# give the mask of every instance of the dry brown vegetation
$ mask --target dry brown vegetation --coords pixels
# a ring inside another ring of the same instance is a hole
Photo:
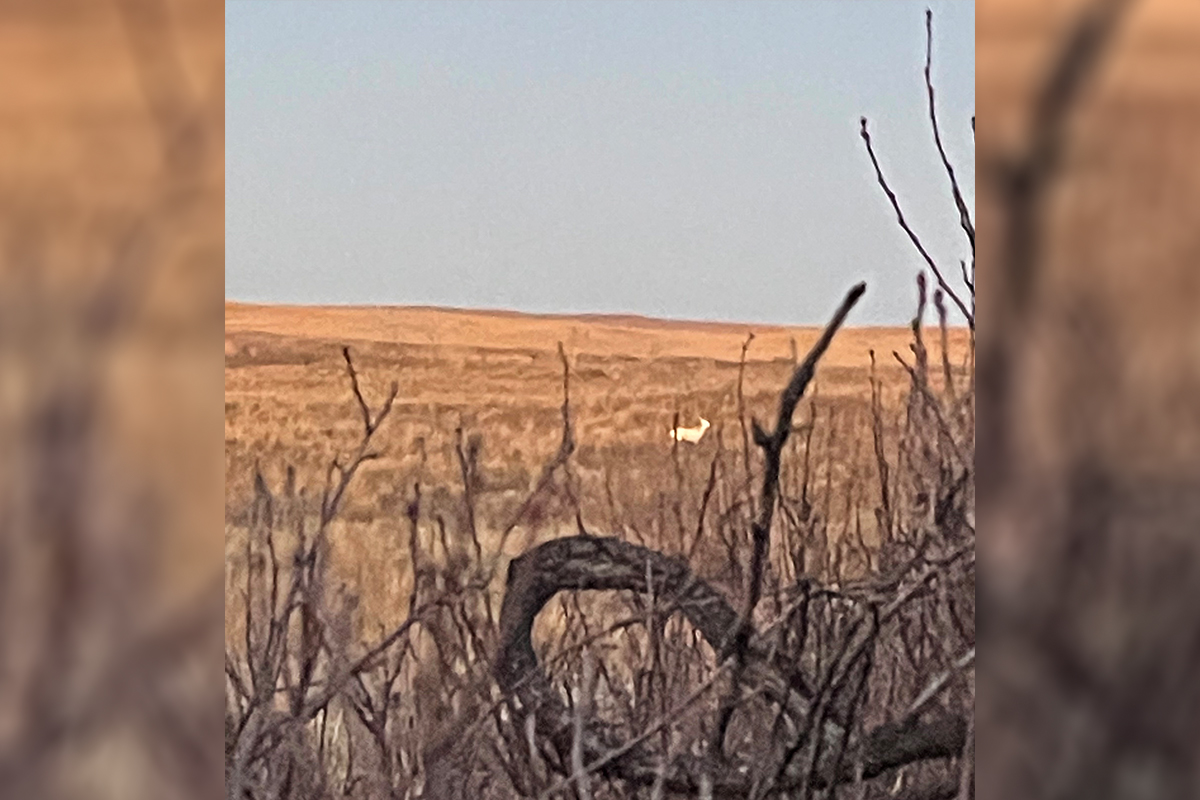
[[[358,340],[351,345],[368,396],[380,396],[393,379],[400,387],[391,415],[374,443],[381,455],[362,468],[339,519],[353,529],[335,538],[345,550],[341,574],[361,594],[366,620],[383,619],[407,593],[408,577],[373,573],[368,565],[407,557],[405,507],[417,482],[424,486],[426,508],[444,519],[451,541],[465,540],[455,430],[461,426],[467,439],[479,438],[476,522],[484,544],[493,545],[540,476],[543,464],[557,451],[561,434],[562,373],[554,342],[572,328],[597,343],[591,348],[568,353],[571,363],[571,403],[576,447],[572,459],[582,516],[589,527],[679,548],[680,514],[690,542],[701,495],[719,450],[723,479],[742,468],[743,441],[738,409],[739,358],[748,327],[670,324],[663,339],[679,338],[678,355],[639,358],[607,344],[628,332],[618,325],[471,314],[480,342],[527,339],[526,348]],[[330,460],[356,441],[360,428],[338,341],[238,330],[245,322],[227,324],[226,406],[227,538],[236,564],[236,532],[245,529],[251,512],[256,465],[272,493],[285,493],[290,468],[295,489],[320,487]],[[860,529],[868,541],[876,542],[874,454],[871,442],[871,349],[876,348],[886,434],[893,439],[901,427],[908,376],[890,353],[907,352],[912,333],[903,329],[850,329],[842,332],[822,363],[814,397],[805,401],[796,423],[819,425],[791,441],[783,482],[791,494],[802,496],[807,447],[809,499],[832,530]],[[742,395],[746,415],[768,418],[793,367],[788,336],[758,330],[747,352]],[[555,511],[550,496],[513,533],[509,555],[576,522]],[[668,435],[676,412],[685,425],[703,415],[715,425],[699,446],[674,449]],[[383,332],[406,324],[405,310],[339,311],[341,317]],[[966,330],[950,330],[953,368],[961,374],[968,353]],[[253,325],[287,328],[296,312],[284,308],[274,326],[269,312],[257,311]],[[659,332],[648,320],[629,334],[651,342]],[[820,331],[791,330],[802,353]],[[761,350],[780,343],[775,360],[763,361]],[[429,334],[451,340],[465,335],[434,328]],[[940,336],[932,335],[931,358],[940,360]],[[689,353],[682,348],[690,331],[700,330]]]
[[[229,797],[492,798],[496,797],[973,797],[974,530],[974,223],[945,164],[972,265],[945,274],[934,261],[917,280],[917,314],[908,330],[841,329],[865,287],[853,287],[826,328],[796,331],[622,318],[549,318],[429,309],[286,309],[226,307],[226,783]],[[703,415],[714,427],[698,445],[675,443],[667,432]],[[861,135],[881,186],[922,256],[886,178],[863,119]],[[971,331],[947,326],[951,303],[968,315]],[[929,115],[940,150],[931,84]]]
[[[523,766],[509,750],[522,742],[492,677],[512,601],[501,597],[510,557],[548,540],[568,549],[535,573],[555,576],[561,587],[625,589],[625,597],[557,601],[536,621],[538,651],[548,658],[553,678],[571,686],[587,662],[606,718],[626,719],[624,729],[605,729],[579,753],[589,763],[630,739],[698,688],[712,690],[722,676],[716,661],[734,606],[688,618],[686,598],[672,598],[688,578],[710,585],[710,602],[736,602],[752,572],[749,535],[763,457],[748,430],[743,440],[742,419],[769,419],[795,366],[791,358],[746,363],[738,412],[739,361],[564,354],[450,346],[357,343],[353,362],[330,342],[231,336],[227,383],[253,387],[254,373],[276,377],[323,371],[329,385],[310,377],[309,392],[327,391],[328,401],[278,389],[281,418],[304,419],[327,413],[332,439],[314,459],[312,449],[323,433],[311,425],[278,442],[276,475],[237,462],[240,436],[229,436],[227,457],[255,480],[242,504],[227,508],[227,665],[235,690],[229,757],[235,763],[255,706],[249,663],[232,654],[286,648],[283,633],[257,629],[282,597],[267,602],[270,587],[288,597],[294,590],[299,615],[314,613],[317,622],[297,622],[299,638],[312,625],[315,649],[306,655],[328,681],[351,654],[382,639],[389,647],[345,697],[330,695],[315,675],[273,660],[292,699],[289,713],[318,720],[316,761],[277,771],[262,789],[287,795],[283,776],[302,773],[306,792],[457,796],[466,788],[453,777],[504,784],[494,792],[533,796],[553,785],[553,765],[540,765],[536,747]],[[935,622],[914,598],[927,595],[926,579],[945,570],[957,574],[973,548],[934,542],[931,525],[961,531],[970,494],[958,446],[971,447],[969,354],[965,332],[947,330],[948,358],[923,348],[911,374],[893,358],[894,368],[821,363],[820,393],[804,402],[782,456],[778,521],[766,570],[768,630],[754,636],[756,659],[783,621],[794,626],[799,614],[823,628],[817,641],[776,642],[815,671],[852,642],[862,648],[863,618],[850,625],[853,609],[910,599],[918,619],[904,619],[916,638],[880,655],[891,674],[872,680],[892,704],[914,701],[921,677],[931,678],[966,653],[973,631],[973,592],[956,585],[952,616]],[[320,523],[327,500],[338,492],[324,488],[331,459],[354,452],[370,421],[369,451],[336,518]],[[673,405],[714,420],[714,431],[699,446],[672,445]],[[646,752],[613,761],[626,790],[657,773]],[[688,720],[668,735],[670,748],[707,743],[712,721]],[[227,394],[227,431],[258,430],[270,436],[279,421],[240,415]],[[941,651],[925,638],[930,623],[955,626],[957,649]],[[687,791],[703,772],[662,772],[659,790]],[[583,577],[595,566],[591,533],[618,537],[602,547],[608,578]],[[500,688],[528,701],[533,690],[516,667]],[[743,738],[754,712],[753,691],[729,723]],[[900,760],[878,763],[870,775],[911,758],[884,735],[881,751]],[[319,559],[289,567],[298,535]],[[769,745],[769,738],[738,740],[730,759]],[[377,432],[371,398],[393,397]],[[459,737],[493,749],[472,762]],[[634,629],[675,605],[691,622],[666,618]],[[898,624],[905,602],[886,608],[882,622]],[[406,401],[405,388],[444,400]],[[373,741],[356,771],[349,755]],[[961,747],[961,729],[936,729]],[[314,592],[321,608],[307,613],[304,595]],[[749,788],[734,783],[716,786],[719,795]],[[762,664],[749,668],[752,683],[764,679]],[[896,341],[895,331],[875,333],[875,342]],[[667,579],[649,598],[639,588]],[[876,726],[892,720],[887,712],[870,719]],[[699,387],[680,398],[679,383]],[[382,384],[394,374],[394,396]]]

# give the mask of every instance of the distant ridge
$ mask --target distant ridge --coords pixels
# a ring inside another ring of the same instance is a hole
[[[477,308],[425,305],[345,304],[288,304],[256,303],[229,300],[225,302],[227,316],[230,310],[249,312],[274,310],[286,313],[300,313],[304,310],[323,311],[414,312],[442,313],[469,316],[484,316],[501,318],[568,322],[572,321],[628,327],[661,328],[672,327],[761,333],[820,329],[822,325],[790,325],[741,321],[715,320],[699,320],[665,317],[658,317],[629,313],[582,312],[578,313],[530,312],[509,309]],[[896,328],[908,328],[904,325],[855,325],[848,321],[846,328],[890,330]]]
[[[396,343],[421,346],[553,352],[561,340],[570,354],[617,355],[646,359],[682,357],[737,361],[749,332],[756,334],[746,356],[751,361],[790,359],[794,348],[801,356],[818,336],[821,326],[787,326],[715,321],[664,320],[630,314],[537,314],[508,310],[480,310],[424,306],[315,306],[254,304],[226,301],[225,330],[227,340],[258,333],[331,341]],[[885,367],[896,367],[891,351],[908,355],[912,334],[908,327],[847,327],[836,337],[824,363],[860,368],[869,363],[869,352],[874,349]],[[965,328],[952,330],[950,345],[957,361],[965,353],[969,335]],[[932,334],[927,338],[931,351],[938,352],[940,337]]]

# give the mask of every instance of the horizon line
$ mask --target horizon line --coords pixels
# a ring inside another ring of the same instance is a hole
[[[305,303],[248,301],[226,298],[224,304],[250,307],[337,310],[393,310],[436,311],[459,314],[485,314],[558,320],[610,321],[623,320],[638,320],[682,324],[714,325],[785,329],[796,328],[824,328],[827,323],[796,323],[750,322],[742,320],[705,319],[670,317],[657,317],[634,312],[535,312],[499,307],[474,307],[420,304],[354,303]],[[841,327],[860,329],[891,329],[911,327],[911,320],[892,324],[868,323],[855,324],[848,321]],[[948,324],[947,328],[953,330],[970,330],[966,322]],[[921,327],[937,329],[941,326],[935,321]]]

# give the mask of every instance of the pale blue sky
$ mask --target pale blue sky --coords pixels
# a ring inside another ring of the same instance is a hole
[[[848,287],[862,278],[871,286],[852,323],[903,324],[914,311],[914,275],[921,265],[875,181],[858,132],[859,117],[866,114],[885,170],[927,246],[953,274],[969,254],[929,132],[923,79],[924,9],[934,9],[934,77],[945,144],[974,203],[974,2],[859,2],[406,2],[229,0],[226,4],[226,297],[251,302],[430,305],[567,313],[588,312],[788,324],[823,323]]]

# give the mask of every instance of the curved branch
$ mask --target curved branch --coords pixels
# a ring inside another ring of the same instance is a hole
[[[718,654],[724,650],[739,628],[739,614],[719,591],[694,575],[683,560],[614,538],[581,535],[552,540],[530,550],[510,563],[500,617],[500,638],[494,674],[504,694],[515,695],[518,711],[533,714],[536,732],[550,742],[566,765],[576,740],[572,714],[539,665],[532,643],[532,627],[537,614],[560,590],[644,591],[648,575],[658,595],[684,615]],[[894,766],[932,758],[954,757],[961,752],[965,738],[965,722],[957,717],[926,724],[909,722],[876,728],[854,748],[856,754],[834,775],[832,768],[817,777],[817,784],[854,780],[850,764],[861,762],[863,778],[871,778]],[[581,746],[584,762],[601,775],[649,786],[660,778],[660,757],[641,743],[625,743],[615,729],[593,719],[584,732]],[[747,647],[746,684],[782,705],[797,723],[806,715],[811,692],[806,685],[792,686],[773,663],[758,636]],[[746,796],[751,789],[746,775],[729,766],[712,776],[713,764],[684,754],[668,765],[664,786],[674,791],[697,792],[702,774],[709,773],[714,796]],[[726,657],[721,668],[733,661]]]
[[[537,731],[550,741],[566,762],[575,739],[570,712],[539,666],[532,644],[532,628],[536,615],[560,591],[578,590],[643,591],[649,578],[660,596],[673,603],[719,653],[738,626],[738,614],[720,592],[693,575],[683,560],[616,539],[580,535],[554,540],[538,546],[510,562],[499,625],[500,641],[494,673],[502,691],[516,696],[522,710],[534,713]],[[592,720],[581,744],[586,764],[607,758],[599,773],[643,784],[654,783],[658,772],[658,761],[644,746],[630,748],[619,758],[610,758],[613,750],[623,749],[619,736],[612,730]],[[701,774],[694,769],[673,769],[666,782],[673,789],[694,791],[699,787],[687,776]],[[788,690],[777,679],[775,689],[786,695]]]
[[[720,650],[737,624],[737,613],[720,592],[694,576],[682,560],[614,538],[574,536],[546,542],[510,562],[506,591],[500,615],[501,648],[497,677],[502,688],[510,691],[529,670],[537,668],[531,641],[533,618],[554,595],[563,590],[645,590],[648,569],[660,595],[674,599],[686,617],[715,649]]]

